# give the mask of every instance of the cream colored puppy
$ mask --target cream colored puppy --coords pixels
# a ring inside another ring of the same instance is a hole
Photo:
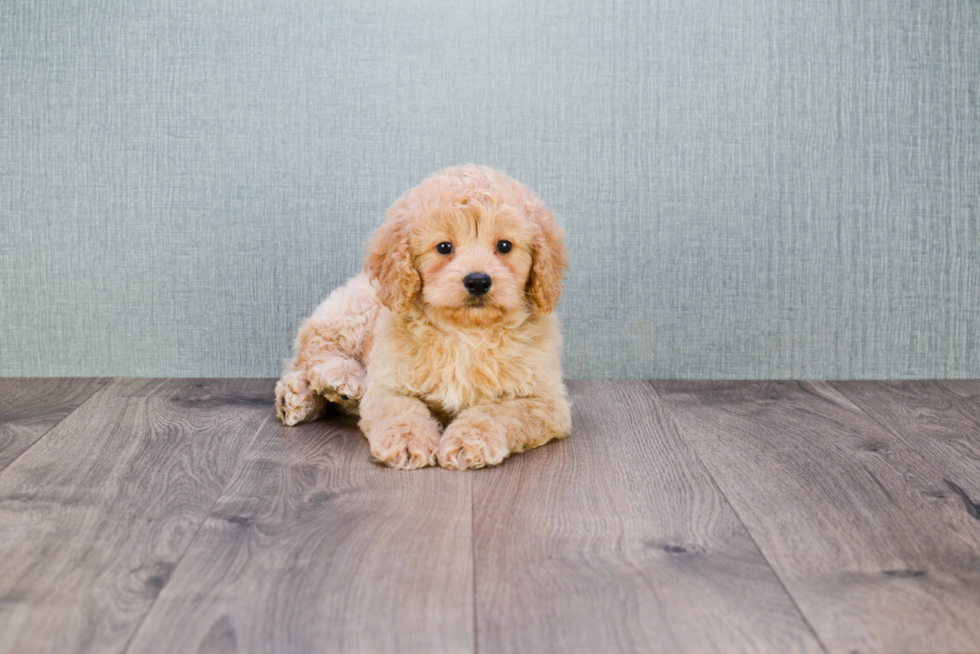
[[[522,184],[491,168],[468,165],[436,173],[394,202],[371,244],[363,273],[332,293],[300,328],[290,369],[276,386],[278,416],[287,426],[319,418],[331,402],[356,415],[375,459],[395,468],[412,469],[438,463],[446,468],[466,469],[498,464],[508,456],[568,435],[572,421],[560,370],[561,336],[553,310],[561,292],[567,258],[562,235],[550,210]]]

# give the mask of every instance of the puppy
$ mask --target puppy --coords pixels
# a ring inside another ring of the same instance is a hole
[[[374,459],[395,468],[412,469],[435,464],[459,470],[499,464],[508,456],[568,435],[572,423],[560,369],[561,336],[553,310],[560,296],[567,257],[562,234],[551,211],[522,184],[491,168],[468,165],[437,172],[393,204],[368,249],[365,271],[332,293],[300,327],[290,368],[276,386],[278,416],[286,426],[318,418],[333,404],[359,417]]]

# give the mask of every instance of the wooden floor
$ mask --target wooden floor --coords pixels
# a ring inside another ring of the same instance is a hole
[[[366,443],[351,419],[336,417],[289,429],[273,417],[271,380],[0,379],[0,652],[531,652],[980,652],[980,382],[571,382],[575,427],[571,438],[507,460],[500,468],[470,472],[389,470],[370,462]]]

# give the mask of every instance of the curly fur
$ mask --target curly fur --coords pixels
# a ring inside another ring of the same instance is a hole
[[[434,464],[460,469],[499,464],[505,457],[568,435],[572,422],[560,370],[560,333],[553,312],[560,295],[567,258],[563,235],[549,209],[523,185],[491,168],[466,165],[437,173],[395,201],[368,248],[364,272],[333,292],[300,328],[291,365],[276,387],[278,416],[288,426],[322,416],[331,404],[360,415],[360,427],[368,438],[373,458],[394,467],[409,469]],[[474,299],[461,283],[470,272],[486,272],[493,279],[489,293]],[[454,244],[452,255],[440,255],[434,247],[445,240]],[[510,252],[500,253],[495,246],[503,238],[514,244]]]

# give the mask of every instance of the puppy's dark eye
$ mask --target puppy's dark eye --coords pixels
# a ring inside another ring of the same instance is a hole
[[[447,255],[453,253],[453,245],[449,242],[441,242],[436,247],[437,252],[442,255]]]
[[[505,240],[501,240],[496,244],[497,251],[504,254],[510,252],[512,248],[512,242]]]

